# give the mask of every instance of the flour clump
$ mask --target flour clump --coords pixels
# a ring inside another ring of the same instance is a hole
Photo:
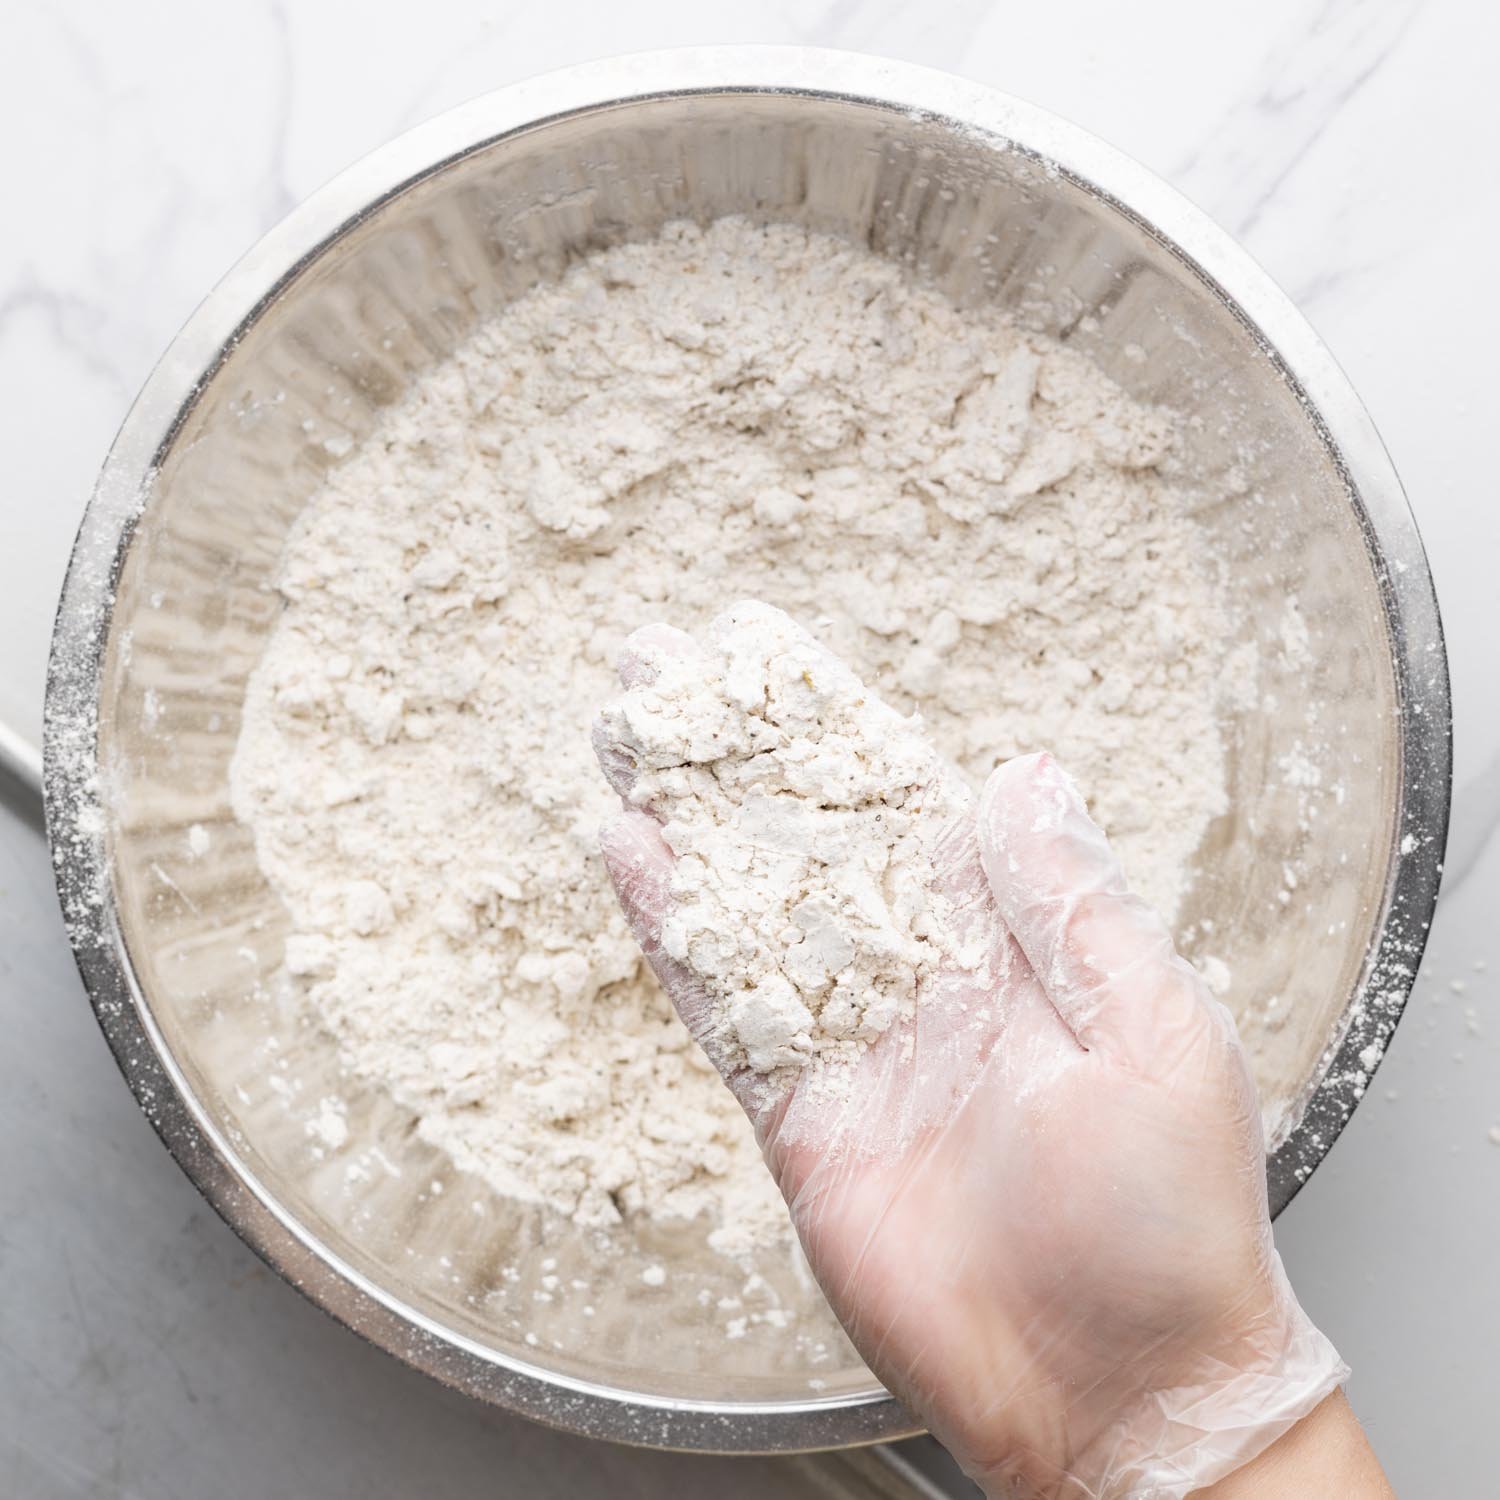
[[[871,252],[794,227],[725,220],[592,254],[480,326],[386,410],[375,432],[328,473],[292,527],[276,581],[284,607],[249,686],[232,778],[235,812],[254,832],[260,865],[290,917],[286,965],[314,1023],[335,1037],[350,1079],[386,1091],[410,1112],[421,1136],[502,1193],[594,1229],[632,1220],[697,1220],[733,1253],[787,1235],[786,1217],[743,1114],[669,1008],[621,916],[597,847],[598,828],[619,806],[593,760],[590,721],[617,689],[613,661],[629,633],[661,618],[698,633],[735,598],[756,597],[786,611],[899,714],[918,712],[934,747],[971,787],[1001,758],[1047,745],[1073,770],[1142,894],[1173,915],[1204,829],[1227,805],[1219,716],[1226,630],[1192,506],[1202,502],[1175,478],[1174,421],[1125,397],[1088,359],[981,306],[962,309]],[[889,974],[857,994],[834,996],[840,935],[817,900],[799,913],[814,1022],[856,1042],[906,999]],[[756,1035],[748,1017],[740,1042],[769,1063],[803,1047],[779,1025]]]
[[[919,719],[896,713],[779,609],[749,600],[715,619],[701,645],[679,632],[643,630],[626,646],[642,679],[602,712],[595,744],[628,802],[657,816],[674,855],[673,904],[659,935],[664,953],[702,979],[715,1007],[708,1034],[716,1065],[725,1073],[794,1074],[809,1066],[845,1074],[862,1050],[915,1010],[922,984],[959,948],[939,886],[937,856],[945,834],[972,815],[972,798],[923,735]]]

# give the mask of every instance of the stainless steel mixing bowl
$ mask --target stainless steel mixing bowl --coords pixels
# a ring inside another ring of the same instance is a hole
[[[383,1095],[350,1101],[352,1144],[380,1148],[386,1165],[361,1177],[310,1118],[322,1090],[343,1091],[331,1042],[282,1013],[277,980],[286,920],[228,806],[226,778],[246,682],[280,607],[269,581],[291,520],[322,477],[409,381],[517,295],[591,247],[650,234],[669,219],[741,213],[814,225],[894,258],[962,302],[993,301],[1088,353],[1132,393],[1186,414],[1188,465],[1217,499],[1201,512],[1245,639],[1262,646],[1258,691],[1228,722],[1233,810],[1211,830],[1187,921],[1231,967],[1267,1108],[1272,1205],[1281,1209],[1327,1149],[1359,1096],[1408,992],[1437,889],[1449,792],[1449,700],[1440,626],[1427,566],[1395,473],[1355,395],[1309,327],[1251,260],[1174,192],[1114,151],[1042,111],[945,75],[854,56],[779,48],[650,55],[577,68],[490,95],[408,134],[321,189],[237,265],[172,344],[127,417],[82,524],[58,615],[47,698],[47,802],[59,887],[78,960],[103,1027],[136,1096],[185,1170],[243,1237],[315,1302],[398,1356],[477,1396],[582,1432],[650,1444],[735,1451],[844,1445],[912,1431],[911,1420],[836,1341],[819,1367],[703,1339],[687,1298],[638,1304],[637,1256],[692,1253],[643,1232],[596,1291],[597,1322],[563,1339],[507,1293],[502,1261],[527,1285],[538,1255],[571,1253],[549,1226],[454,1171]],[[1283,649],[1291,596],[1308,631],[1305,651]],[[724,1273],[695,1264],[693,1286]]]

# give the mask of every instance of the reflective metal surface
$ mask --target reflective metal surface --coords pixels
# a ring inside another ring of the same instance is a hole
[[[637,1258],[688,1250],[648,1240],[620,1247],[590,1334],[529,1343],[497,1266],[557,1253],[556,1230],[466,1180],[435,1203],[421,1186],[449,1169],[382,1096],[352,1101],[349,1127],[393,1166],[357,1191],[309,1148],[309,1108],[339,1080],[333,1045],[278,1007],[284,917],[228,807],[227,776],[245,685],[280,606],[268,583],[291,520],[327,471],[409,381],[514,297],[592,246],[652,234],[666,220],[736,212],[801,222],[871,245],[965,301],[997,300],[1022,319],[1084,349],[1130,392],[1188,417],[1187,464],[1243,636],[1264,646],[1258,689],[1228,722],[1233,810],[1211,830],[1186,920],[1228,964],[1268,1113],[1272,1208],[1284,1207],[1346,1120],[1405,1001],[1435,897],[1447,817],[1449,700],[1440,628],[1425,559],[1395,474],[1357,398],[1305,322],[1242,251],[1164,185],[1110,149],[1040,111],[949,77],[865,58],[792,49],[721,49],[632,58],[570,70],[481,99],[409,134],[333,181],[266,237],[209,296],[148,381],[111,452],[76,545],[55,632],[47,702],[47,805],[56,871],[71,938],[99,1018],[138,1099],[187,1173],[246,1240],[314,1301],[396,1355],[473,1394],[579,1432],[653,1445],[764,1452],[867,1442],[914,1428],[830,1331],[830,1356],[814,1368],[794,1352],[774,1361],[704,1337],[689,1298],[641,1312]],[[1305,660],[1276,650],[1292,594],[1309,631]],[[210,854],[196,858],[185,834],[196,823],[210,834]],[[294,1058],[284,1098],[263,1087]],[[697,1262],[686,1289],[727,1273]]]
[[[43,828],[42,789],[42,757],[40,751],[6,723],[0,720],[0,801],[11,807],[38,829]]]

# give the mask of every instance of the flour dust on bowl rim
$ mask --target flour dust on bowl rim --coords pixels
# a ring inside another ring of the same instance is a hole
[[[512,300],[591,248],[651,235],[668,221],[738,215],[800,224],[873,248],[962,303],[991,302],[1084,352],[1129,394],[1185,414],[1185,462],[1223,497],[1200,516],[1245,638],[1275,642],[1293,597],[1307,638],[1296,658],[1268,655],[1256,700],[1228,722],[1231,810],[1210,829],[1184,920],[1211,927],[1236,980],[1268,1118],[1271,1208],[1283,1208],[1331,1145],[1366,1086],[1409,992],[1436,895],[1449,801],[1451,705],[1431,575],[1393,468],[1349,384],[1301,317],[1243,252],[1177,195],[1128,159],[1039,109],[935,72],[840,53],[751,47],[649,55],[584,66],[496,92],[407,134],[319,190],[236,266],[178,335],[137,399],[108,458],[75,546],[55,629],[47,695],[46,792],[54,864],[70,938],[101,1025],[140,1104],[186,1172],[243,1238],[308,1297],[378,1345],[464,1391],[560,1427],[629,1442],[727,1453],[856,1445],[916,1430],[850,1352],[818,1370],[705,1352],[687,1305],[645,1303],[628,1254],[617,1285],[598,1285],[591,1339],[561,1349],[487,1310],[503,1246],[539,1242],[536,1214],[456,1177],[440,1197],[422,1187],[446,1167],[389,1099],[358,1099],[337,1127],[369,1145],[354,1194],[308,1112],[250,1104],[246,1080],[276,1077],[311,1109],[338,1078],[335,1047],[278,1011],[286,921],[229,806],[228,774],[246,686],[279,609],[271,579],[289,528],[338,455],[312,433],[366,434],[411,380]],[[646,1236],[639,1258],[687,1253]]]

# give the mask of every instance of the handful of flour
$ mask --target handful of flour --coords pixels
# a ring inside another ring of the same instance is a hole
[[[662,950],[699,977],[711,1005],[713,1050],[720,1067],[765,1075],[851,1060],[916,1007],[924,981],[956,950],[939,853],[946,836],[972,818],[972,797],[923,734],[920,718],[903,716],[868,690],[851,671],[780,610],[749,600],[716,617],[702,642],[661,626],[632,635],[621,662],[628,689],[602,712],[594,731],[602,765],[627,802],[657,817],[674,856],[673,901],[660,932]]]

